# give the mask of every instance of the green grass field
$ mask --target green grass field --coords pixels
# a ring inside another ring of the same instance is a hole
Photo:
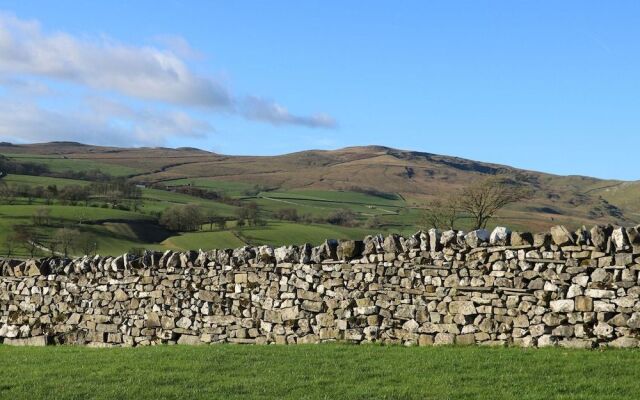
[[[9,185],[18,185],[41,186],[46,187],[50,185],[55,185],[59,188],[72,185],[78,185],[82,186],[89,185],[91,182],[80,180],[60,178],[55,178],[40,176],[18,175],[11,174],[2,179]]]
[[[309,243],[318,245],[328,238],[337,239],[361,239],[368,234],[372,233],[371,231],[363,228],[353,228],[321,224],[299,224],[287,222],[272,222],[265,226],[248,227],[241,230],[241,235],[246,238],[253,244],[268,244],[276,246],[283,245]]]
[[[61,156],[29,155],[30,154],[13,154],[5,153],[3,155],[20,162],[31,162],[48,166],[51,172],[63,172],[71,170],[77,172],[84,171],[99,170],[114,176],[125,176],[134,174],[141,171],[137,169],[125,166],[96,161],[88,159],[77,159],[65,158]]]
[[[256,245],[269,244],[274,246],[306,243],[319,244],[328,238],[343,239],[360,239],[367,235],[391,230],[406,234],[413,234],[418,216],[416,211],[402,207],[404,200],[390,200],[361,193],[344,191],[296,190],[261,193],[269,198],[249,199],[245,201],[256,201],[260,209],[260,216],[267,224],[253,227],[234,228],[234,220],[227,223],[227,229],[236,229],[237,235],[230,231],[207,231],[208,225],[203,225],[203,231],[197,232],[169,233],[156,224],[147,224],[142,230],[138,221],[153,221],[165,208],[178,204],[198,204],[207,215],[213,215],[234,219],[238,207],[219,202],[158,189],[144,188],[142,192],[142,200],[138,212],[98,207],[89,207],[82,203],[75,205],[50,204],[52,226],[37,228],[42,237],[53,237],[57,229],[64,226],[78,230],[98,245],[98,252],[103,255],[118,255],[136,248],[187,250],[192,249],[233,248],[248,244]],[[309,214],[317,218],[323,218],[333,211],[345,208],[355,211],[358,221],[363,223],[374,215],[380,216],[385,227],[374,229],[345,227],[321,223],[310,224],[276,221],[272,215],[281,208],[296,208],[299,214]],[[14,225],[28,225],[36,210],[44,206],[44,199],[35,199],[32,204],[27,204],[27,199],[15,198],[13,204],[0,205],[0,253],[7,254],[6,238]],[[10,186],[24,184],[34,186],[56,183],[59,187],[75,184],[90,184],[86,181],[19,175],[9,175],[4,180]],[[24,246],[15,246],[12,256],[24,257],[28,255]],[[246,185],[230,182],[221,182],[226,189],[240,190]],[[104,200],[99,198],[88,201],[95,206],[104,206]],[[47,255],[46,250],[40,250],[38,256]],[[95,223],[107,220],[111,222]]]
[[[242,182],[233,182],[203,178],[185,178],[173,180],[163,182],[164,185],[171,186],[189,185],[200,188],[223,192],[227,195],[233,197],[243,197],[245,191],[253,189],[256,185]]]
[[[384,206],[404,206],[404,201],[399,198],[391,199],[381,197],[359,192],[347,191],[312,190],[299,189],[295,190],[267,192],[262,194],[272,197],[306,199],[311,200],[333,202],[352,203],[365,205],[370,204]]]
[[[165,249],[167,248],[175,250],[195,250],[199,249],[208,250],[216,248],[222,249],[225,248],[237,248],[246,244],[229,231],[214,231],[212,232],[189,232],[167,238],[161,244]]]
[[[369,345],[331,345],[262,346],[213,345],[200,347],[168,346],[137,348],[94,349],[77,347],[17,348],[0,345],[0,398],[7,399],[227,399],[586,399],[637,399],[640,391],[640,350],[589,351],[585,350],[463,347],[437,347],[415,348]]]
[[[148,212],[164,210],[167,206],[177,204],[198,204],[204,209],[214,213],[217,215],[229,217],[235,215],[236,207],[223,203],[210,200],[202,199],[180,193],[176,193],[162,190],[146,188],[142,190],[142,196],[143,202],[142,209]]]

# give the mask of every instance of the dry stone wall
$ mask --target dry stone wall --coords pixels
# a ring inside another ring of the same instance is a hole
[[[465,232],[429,230],[406,238],[395,235],[366,237],[363,241],[327,241],[320,246],[246,247],[233,250],[146,253],[141,257],[130,256],[4,261],[0,266],[0,340],[6,344],[77,344],[97,346],[132,346],[162,344],[244,343],[249,344],[288,344],[339,341],[359,343],[375,342],[410,345],[469,344],[532,346],[558,346],[589,348],[601,346],[636,347],[640,344],[640,236],[637,228],[602,226],[570,232],[560,225],[543,234],[511,232],[505,228]]]

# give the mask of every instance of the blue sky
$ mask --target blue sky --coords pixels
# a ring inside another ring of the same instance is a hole
[[[561,174],[581,174],[607,178],[640,179],[640,170],[633,167],[640,141],[640,2],[538,1],[397,2],[281,1],[168,1],[86,2],[60,1],[2,1],[0,11],[0,139],[15,141],[75,140],[99,144],[192,146],[229,154],[278,154],[314,148],[331,149],[345,146],[374,144],[451,155]]]

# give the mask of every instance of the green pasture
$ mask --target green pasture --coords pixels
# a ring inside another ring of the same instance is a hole
[[[231,197],[243,197],[245,191],[253,189],[256,185],[251,183],[216,180],[205,178],[186,178],[182,179],[179,179],[161,182],[163,184],[169,186],[175,186],[190,185],[194,187],[216,191],[220,191]]]
[[[316,345],[264,346],[225,345],[95,349],[80,347],[53,347],[37,348],[0,346],[0,398],[13,400],[32,399],[245,399],[514,399],[520,400],[549,399],[595,400],[602,399],[637,399],[640,392],[640,353],[637,349],[596,351],[553,348],[537,349],[468,347],[415,347],[323,344]]]
[[[78,172],[83,171],[99,170],[113,176],[126,176],[141,172],[137,169],[120,165],[86,159],[58,157],[46,155],[8,154],[2,154],[16,161],[31,162],[48,166],[51,172],[65,172],[70,170]]]

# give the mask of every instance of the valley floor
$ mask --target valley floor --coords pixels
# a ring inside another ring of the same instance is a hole
[[[360,345],[324,345],[266,346],[217,345],[200,347],[166,346],[139,348],[94,349],[78,347],[17,348],[0,345],[0,399],[35,399],[44,398],[67,399],[170,399],[175,398],[206,399],[218,398],[233,399],[287,398],[340,399],[438,399],[449,398],[478,399],[636,399],[640,390],[640,350],[585,351],[554,348],[538,349],[464,347],[439,347],[409,348],[394,346]]]

